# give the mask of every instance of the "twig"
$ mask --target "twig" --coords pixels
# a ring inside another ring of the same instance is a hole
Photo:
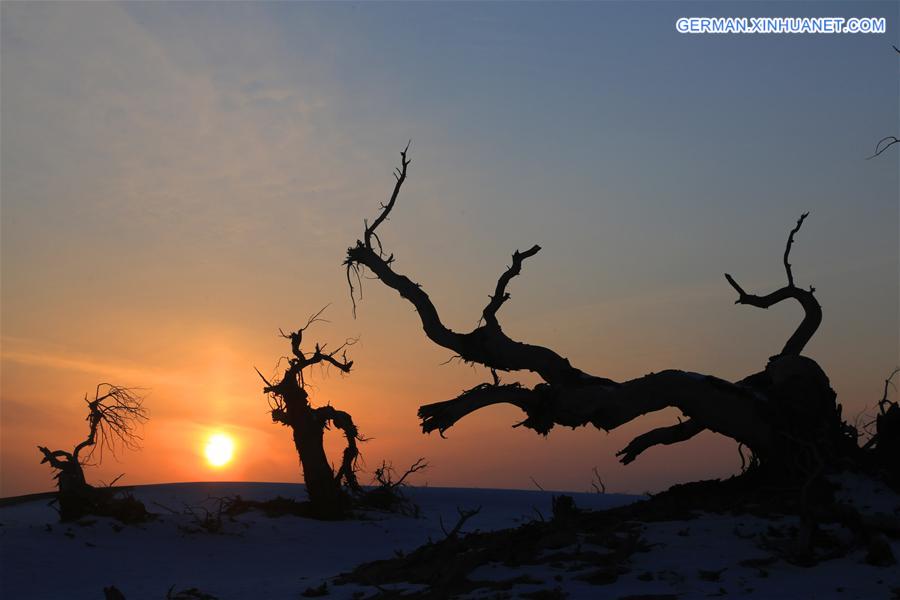
[[[900,139],[894,136],[888,136],[878,141],[876,145],[874,154],[866,158],[867,161],[878,156],[895,144],[900,143]],[[883,146],[881,145],[887,141],[888,143]]]
[[[606,494],[606,487],[599,473],[598,469],[595,465],[592,469],[593,477],[591,484],[597,494]]]
[[[441,528],[445,535],[445,540],[448,540],[452,538],[456,538],[462,527],[469,519],[480,513],[482,507],[480,505],[478,508],[469,510],[464,510],[457,507],[457,512],[459,515],[459,519],[453,528],[448,533],[445,528],[442,519],[439,517],[439,523]]]

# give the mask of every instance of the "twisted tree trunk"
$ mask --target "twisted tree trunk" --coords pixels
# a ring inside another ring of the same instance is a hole
[[[281,380],[273,385],[260,374],[266,385],[263,391],[274,400],[271,413],[273,420],[291,428],[295,447],[298,454],[311,507],[315,516],[324,519],[343,518],[351,504],[347,491],[354,492],[359,490],[356,474],[356,464],[359,454],[357,443],[361,439],[350,414],[327,405],[316,409],[310,405],[303,374],[303,369],[322,362],[330,364],[345,373],[349,372],[353,363],[346,359],[346,354],[340,360],[334,356],[352,341],[346,343],[331,353],[325,353],[317,343],[314,353],[307,357],[301,349],[302,335],[306,328],[318,319],[320,312],[309,319],[304,328],[283,337],[290,339],[293,357]],[[335,472],[332,468],[324,449],[324,432],[330,424],[343,432],[347,442],[339,469]]]

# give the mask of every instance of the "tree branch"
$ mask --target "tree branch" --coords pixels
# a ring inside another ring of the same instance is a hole
[[[122,446],[128,449],[135,449],[140,446],[141,438],[136,431],[136,426],[149,418],[148,411],[143,406],[143,399],[139,394],[137,389],[123,387],[101,382],[95,389],[95,400],[87,401],[89,413],[86,419],[89,425],[89,433],[86,439],[77,445],[71,454],[75,461],[81,463],[80,453],[86,448],[90,448],[86,460],[90,459],[99,446],[101,462],[104,450],[108,449],[115,455],[117,446]]]
[[[791,248],[794,242],[794,236],[800,229],[804,221],[809,214],[808,212],[801,214],[801,215],[797,222],[795,227],[790,231],[783,257],[783,261],[785,268],[788,281],[788,287],[794,287],[794,281],[790,263],[789,262],[789,256]]]
[[[451,330],[442,323],[437,310],[428,295],[420,286],[403,275],[394,272],[386,261],[375,253],[371,248],[365,246],[362,242],[358,242],[356,246],[349,249],[345,264],[349,267],[356,265],[362,265],[370,269],[379,280],[396,291],[416,308],[427,336],[439,345],[451,349],[462,345],[462,335]]]
[[[365,228],[364,237],[365,246],[372,250],[371,240],[378,226],[386,219],[393,208],[401,188],[407,177],[407,168],[411,161],[407,159],[407,152],[412,140],[410,140],[405,148],[401,153],[401,167],[395,171],[395,176],[396,182],[391,196],[387,205],[382,205],[382,209],[377,218],[373,221],[372,225]],[[381,253],[381,244],[379,239],[379,256]]]
[[[396,482],[390,482],[389,487],[397,488],[403,485],[407,477],[417,472],[428,468],[429,466],[424,457],[420,457],[406,470]]]
[[[326,320],[319,318],[325,307],[309,319],[305,327],[286,335],[282,330],[278,330],[283,337],[291,341],[292,351],[294,358],[290,359],[290,366],[281,381],[296,377],[302,378],[302,371],[308,367],[324,362],[328,363],[345,373],[349,373],[353,365],[353,361],[346,356],[346,348],[355,344],[358,340],[354,338],[349,338],[335,350],[326,353],[323,346],[316,342],[314,351],[309,357],[301,350],[302,334],[312,323]],[[280,384],[271,384],[257,369],[257,372],[266,384],[264,392],[269,393],[277,389]],[[341,352],[341,359],[336,358],[337,352]]]
[[[258,368],[254,367],[254,369],[265,384],[267,389],[272,387],[273,384],[264,376],[262,374],[259,370]]]
[[[320,422],[324,425],[330,422],[344,433],[348,445],[344,450],[341,465],[335,475],[335,480],[344,483],[353,490],[358,490],[359,486],[356,475],[356,465],[359,455],[357,442],[361,440],[358,430],[349,413],[335,409],[329,405],[315,409],[315,413]]]
[[[512,265],[502,274],[498,280],[495,292],[490,301],[483,311],[483,318],[486,324],[490,327],[499,328],[499,324],[496,318],[496,313],[505,301],[509,299],[510,295],[506,292],[506,288],[511,279],[520,274],[523,261],[538,253],[541,249],[539,245],[535,245],[521,254],[517,249],[512,256]]]
[[[594,378],[575,368],[567,360],[548,348],[526,344],[510,339],[496,325],[496,311],[506,298],[506,285],[520,270],[522,261],[538,252],[540,248],[535,246],[523,253],[513,255],[513,264],[499,279],[495,296],[484,312],[488,323],[465,334],[454,331],[444,325],[435,306],[422,288],[407,277],[394,271],[391,266],[392,256],[385,260],[380,250],[376,253],[370,243],[371,233],[394,206],[399,188],[395,186],[395,192],[377,220],[365,230],[364,241],[358,240],[355,246],[348,249],[345,261],[353,297],[352,281],[349,277],[350,271],[364,267],[370,269],[379,280],[396,291],[416,308],[426,335],[435,343],[456,353],[464,360],[502,371],[529,370],[538,373],[546,382],[555,383],[569,381],[613,383],[609,379]],[[408,162],[405,149],[402,155],[402,167],[398,176],[398,184],[404,179]]]
[[[518,383],[498,385],[493,385],[485,383],[465,391],[455,399],[424,405],[419,408],[418,415],[422,422],[421,426],[424,433],[429,433],[437,429],[442,437],[445,431],[454,425],[459,419],[481,408],[495,404],[504,403],[509,403],[527,412],[537,401],[537,394],[532,390],[522,387]]]
[[[349,339],[337,349],[329,353],[325,353],[317,343],[313,355],[308,358],[298,361],[301,369],[317,364],[324,361],[330,364],[345,373],[350,372],[354,361],[348,359],[346,355],[346,351],[343,352],[340,361],[334,356],[348,346],[351,346],[356,343],[356,339]]]
[[[442,519],[438,518],[441,528],[445,535],[445,540],[452,540],[456,538],[464,525],[469,519],[480,513],[482,507],[480,506],[477,508],[468,510],[457,508],[459,519],[452,529],[448,532],[445,528]]]
[[[669,445],[687,440],[706,429],[692,418],[687,420],[670,426],[654,429],[635,438],[622,450],[617,453],[623,464],[629,464],[640,454],[654,445]]]
[[[546,382],[581,381],[599,381],[613,383],[609,379],[594,378],[572,366],[568,360],[548,348],[522,343],[511,339],[498,328],[486,325],[464,334],[452,330],[444,325],[435,306],[426,292],[417,284],[404,275],[396,273],[386,261],[362,242],[357,242],[357,246],[349,248],[345,264],[349,267],[360,265],[368,267],[382,283],[395,290],[416,308],[426,336],[435,343],[458,354],[464,361],[476,363],[502,371],[529,370],[538,373]],[[520,254],[520,262],[539,251],[534,248]],[[515,275],[508,270],[506,280]],[[502,280],[497,287],[506,288]],[[502,288],[498,298],[503,298],[504,292]]]
[[[866,158],[869,160],[878,156],[895,144],[900,143],[900,139],[894,136],[888,136],[878,141],[876,145],[874,154]]]
[[[725,278],[738,294],[737,304],[744,304],[765,309],[786,299],[795,299],[800,304],[804,311],[804,318],[788,340],[778,356],[792,355],[796,356],[801,354],[805,346],[813,336],[821,323],[822,317],[821,307],[814,295],[815,288],[811,287],[807,291],[795,286],[789,256],[794,240],[794,235],[798,232],[809,213],[803,213],[797,222],[796,226],[790,231],[784,252],[783,261],[788,281],[788,285],[764,296],[760,296],[749,294],[742,288],[730,274],[726,273]]]
[[[61,470],[65,467],[67,463],[73,463],[75,458],[69,453],[62,450],[50,451],[47,447],[41,446],[37,446],[44,456],[44,458],[40,464],[49,463],[52,468]],[[64,458],[66,462],[59,460],[60,458]]]
[[[555,425],[575,427],[589,425],[609,431],[642,415],[669,407],[678,408],[688,419],[687,423],[646,433],[632,441],[622,454],[629,461],[650,445],[680,441],[705,429],[723,434],[750,448],[757,455],[777,456],[772,425],[766,421],[772,410],[768,393],[778,369],[798,367],[819,374],[814,362],[798,356],[821,323],[821,308],[814,296],[815,289],[803,290],[795,286],[789,255],[796,235],[808,215],[804,212],[788,235],[783,260],[788,282],[785,287],[765,296],[750,295],[727,273],[726,278],[739,295],[737,303],[765,308],[789,298],[799,301],[806,315],[779,355],[772,358],[764,371],[735,384],[710,376],[673,370],[651,374],[622,383],[584,373],[550,348],[519,342],[504,334],[496,314],[510,296],[507,289],[511,280],[521,273],[522,262],[540,251],[539,245],[512,255],[512,263],[498,278],[494,294],[483,310],[480,324],[467,333],[457,332],[443,324],[437,308],[421,286],[392,268],[393,254],[385,258],[380,239],[377,252],[371,241],[376,229],[394,208],[409,163],[404,149],[393,195],[371,226],[366,225],[362,239],[348,249],[345,261],[355,308],[351,271],[359,277],[360,270],[368,268],[374,276],[415,307],[427,338],[466,361],[490,368],[494,380],[465,391],[455,399],[420,406],[419,415],[423,431],[443,433],[466,415],[490,405],[508,403],[521,409],[527,417],[519,424],[546,435]],[[529,389],[515,383],[501,385],[497,371],[529,370],[539,375],[545,381]]]
[[[468,390],[455,399],[421,406],[418,413],[425,433],[437,430],[442,433],[468,414],[490,405],[508,403],[520,408],[528,417],[520,424],[545,435],[556,425],[575,427],[590,425],[609,431],[645,414],[674,406],[694,422],[690,425],[721,433],[755,449],[764,449],[771,446],[769,430],[761,421],[760,403],[762,399],[751,388],[706,375],[674,370],[650,374],[621,384],[610,385],[599,383],[565,386],[549,386],[543,383],[530,390],[515,383],[498,386],[484,384]]]

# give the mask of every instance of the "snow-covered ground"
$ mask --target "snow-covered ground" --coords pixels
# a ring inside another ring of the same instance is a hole
[[[371,513],[362,521],[322,522],[291,516],[269,518],[256,510],[225,521],[223,533],[193,532],[193,517],[181,513],[186,505],[214,507],[213,497],[240,494],[243,498],[265,500],[280,496],[304,499],[303,486],[291,484],[193,483],[134,487],[134,494],[161,517],[147,524],[123,527],[105,518],[61,526],[45,498],[0,507],[0,598],[102,599],[104,586],[115,585],[129,599],[165,599],[167,591],[195,587],[222,599],[299,599],[304,591],[328,580],[328,598],[366,597],[378,590],[334,584],[330,578],[363,562],[392,557],[398,551],[408,552],[430,540],[440,540],[457,521],[457,509],[483,507],[465,526],[464,531],[511,528],[538,517],[537,511],[549,518],[551,492],[472,489],[410,488],[407,493],[423,509],[420,518]],[[690,520],[638,524],[650,551],[633,554],[629,570],[607,585],[591,584],[570,564],[544,564],[513,569],[496,563],[478,568],[475,574],[479,580],[507,580],[524,574],[531,577],[498,596],[514,598],[541,590],[560,590],[555,597],[619,599],[638,595],[684,599],[718,596],[765,599],[788,598],[890,599],[900,597],[900,567],[873,567],[864,562],[864,549],[805,569],[774,558],[765,545],[776,543],[797,524],[796,519],[702,514]],[[864,513],[900,516],[898,495],[865,481],[847,481],[841,497]],[[637,498],[619,495],[573,494],[579,507],[597,509],[622,505]],[[471,597],[498,597],[496,589],[472,592]],[[894,555],[900,557],[900,540],[890,540]],[[417,586],[386,586],[411,590]]]
[[[226,519],[223,533],[186,532],[195,528],[192,516],[179,513],[187,506],[215,508],[215,498],[239,494],[244,499],[267,500],[279,496],[304,500],[305,488],[297,484],[249,483],[192,483],[133,487],[133,494],[160,518],[149,523],[123,527],[112,519],[99,518],[80,523],[61,524],[46,498],[0,507],[0,597],[7,599],[103,599],[103,587],[114,585],[130,600],[163,599],[171,586],[178,590],[194,587],[223,599],[297,599],[302,591],[326,577],[347,571],[362,562],[391,557],[397,550],[410,551],[431,539],[442,539],[441,519],[448,530],[458,521],[457,507],[467,509],[482,507],[481,512],[467,523],[464,531],[510,528],[537,517],[536,509],[549,516],[551,492],[444,488],[409,488],[407,493],[421,508],[421,519],[369,512],[367,520],[324,522],[290,516],[269,519],[257,510],[237,516],[233,522]],[[604,508],[631,502],[635,497],[619,495],[575,494],[578,504],[586,508]],[[342,597],[338,588],[329,597]]]
[[[513,569],[497,564],[481,567],[472,574],[472,579],[503,582],[524,574],[535,583],[517,585],[510,590],[512,598],[539,590],[560,590],[564,597],[574,599],[621,598],[643,598],[657,600],[682,600],[720,597],[767,600],[816,600],[837,599],[870,600],[900,598],[900,569],[896,567],[874,567],[864,563],[865,550],[859,550],[848,557],[826,561],[806,569],[774,558],[759,543],[764,537],[785,536],[787,528],[797,525],[797,519],[790,518],[774,521],[757,517],[701,514],[697,519],[643,524],[643,537],[651,546],[650,552],[634,554],[630,571],[620,575],[613,584],[598,584],[583,580],[593,570],[589,567],[574,569],[572,564],[526,566]],[[495,598],[495,592],[485,590],[462,596],[466,598]],[[895,541],[893,549],[895,555],[900,555],[900,545]],[[559,552],[572,551],[572,547],[556,549]]]

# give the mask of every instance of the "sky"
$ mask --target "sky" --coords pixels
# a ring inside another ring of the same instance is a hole
[[[357,336],[352,373],[313,372],[312,401],[350,411],[364,436],[365,471],[387,460],[400,467],[424,456],[431,465],[416,484],[589,491],[595,466],[610,492],[642,492],[697,478],[727,476],[740,468],[736,444],[711,432],[679,445],[652,449],[625,468],[613,456],[635,435],[678,418],[672,410],[646,416],[611,433],[556,428],[545,438],[512,425],[522,419],[516,409],[497,405],[471,415],[441,437],[420,433],[417,406],[446,399],[490,377],[483,370],[447,361],[451,353],[425,339],[413,308],[376,280],[366,280],[355,319],[341,261],[392,188],[399,152],[411,138],[409,177],[390,219],[378,231],[398,270],[424,286],[450,327],[471,330],[514,249],[543,246],[512,284],[500,321],[513,338],[551,347],[591,374],[622,380],[671,367],[737,379],[759,370],[780,349],[802,315],[798,306],[782,304],[765,311],[738,305],[722,273],[729,272],[750,292],[766,293],[784,285],[783,245],[800,212],[811,211],[791,253],[797,285],[815,286],[825,320],[805,352],[823,365],[850,421],[870,415],[887,375],[900,361],[898,346],[898,148],[869,161],[876,140],[898,133],[898,2],[561,3],[1,3],[0,17],[0,496],[45,491],[53,485],[49,468],[39,464],[38,444],[69,449],[85,436],[83,397],[102,381],[144,388],[150,414],[140,451],[122,453],[87,471],[95,484],[125,473],[122,484],[208,480],[303,481],[289,430],[272,423],[254,366],[269,375],[289,349],[277,331],[303,326],[308,316],[328,304],[326,318],[306,335],[332,345]],[[886,16],[885,35],[682,35],[673,26],[680,16]],[[203,458],[203,443],[215,432],[232,436],[235,459],[213,469]],[[327,446],[336,458],[341,440],[329,433]]]

